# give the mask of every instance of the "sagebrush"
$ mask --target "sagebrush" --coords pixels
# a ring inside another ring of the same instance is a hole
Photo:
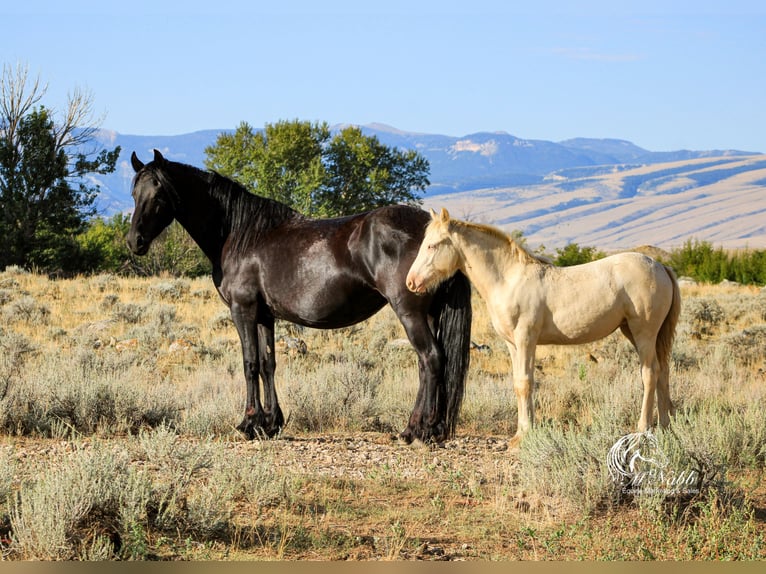
[[[670,390],[677,409],[671,429],[657,435],[670,466],[697,470],[701,480],[694,496],[621,496],[606,470],[605,453],[622,434],[632,432],[642,393],[637,358],[628,342],[616,335],[589,346],[540,348],[536,364],[538,424],[515,453],[499,446],[515,432],[516,413],[507,350],[490,325],[481,300],[475,299],[471,371],[454,448],[469,451],[472,444],[490,444],[477,461],[459,466],[444,448],[407,447],[390,440],[405,426],[419,385],[416,359],[394,314],[388,308],[361,325],[333,332],[278,325],[277,386],[289,420],[282,437],[241,455],[245,442],[235,429],[245,401],[239,341],[208,279],[146,279],[100,276],[57,281],[11,268],[0,279],[0,552],[11,559],[288,558],[440,558],[451,544],[456,554],[470,558],[764,558],[763,471],[766,458],[766,370],[764,346],[766,295],[759,287],[684,285],[684,307],[674,348]],[[315,439],[362,436],[385,445],[387,457],[359,476],[329,476],[310,470],[288,471],[279,464],[282,441],[305,441],[307,457]]]

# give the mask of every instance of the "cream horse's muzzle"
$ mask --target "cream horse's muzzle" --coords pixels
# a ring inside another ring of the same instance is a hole
[[[414,293],[421,295],[426,293],[425,285],[422,279],[417,277],[416,275],[411,272],[406,276],[406,285],[409,290]]]

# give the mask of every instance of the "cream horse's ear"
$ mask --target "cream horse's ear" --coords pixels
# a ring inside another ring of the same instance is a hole
[[[433,221],[438,221],[444,223],[448,222],[450,218],[448,211],[443,207],[438,215],[433,209],[430,209],[430,213]]]

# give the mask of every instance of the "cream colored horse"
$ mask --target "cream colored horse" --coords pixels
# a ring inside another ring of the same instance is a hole
[[[536,345],[541,344],[583,344],[606,337],[619,327],[638,352],[644,391],[638,431],[652,428],[655,391],[657,396],[660,425],[668,426],[673,409],[669,392],[669,359],[680,308],[680,293],[674,272],[647,256],[637,253],[622,253],[577,266],[559,267],[529,253],[497,228],[450,219],[448,212],[442,208],[440,215],[431,210],[432,220],[428,226],[417,256],[407,275],[407,287],[418,294],[430,291],[459,270],[469,278],[487,305],[493,326],[506,342],[512,358],[514,388],[518,405],[518,427],[512,444],[516,444],[534,422],[533,374]]]

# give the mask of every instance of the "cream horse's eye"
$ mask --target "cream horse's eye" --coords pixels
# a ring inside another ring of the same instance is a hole
[[[430,251],[432,251],[436,249],[437,245],[436,243],[432,243],[428,245],[427,248]]]

